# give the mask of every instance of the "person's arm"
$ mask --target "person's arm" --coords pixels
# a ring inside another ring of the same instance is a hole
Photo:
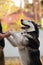
[[[10,32],[8,32],[4,33],[5,34],[0,33],[0,40],[6,37],[9,37],[11,35]]]

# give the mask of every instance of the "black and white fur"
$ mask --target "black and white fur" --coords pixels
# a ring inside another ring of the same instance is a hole
[[[16,33],[18,32],[11,31],[9,32],[13,35],[8,38],[8,39],[14,47],[18,47],[20,55],[20,60],[21,58],[22,65],[42,65],[40,59],[40,53],[39,49],[40,43],[38,39],[39,35],[39,31],[37,25],[37,24],[32,21],[25,20],[21,20],[21,24],[25,26],[22,27],[20,28],[25,31],[20,32]]]

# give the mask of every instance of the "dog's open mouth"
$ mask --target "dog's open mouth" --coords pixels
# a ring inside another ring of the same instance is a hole
[[[29,29],[31,27],[27,26],[22,26],[21,29]]]
[[[29,29],[31,27],[28,25],[24,25],[20,28],[23,29]]]

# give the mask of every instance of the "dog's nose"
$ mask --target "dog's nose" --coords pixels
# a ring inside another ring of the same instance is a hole
[[[23,22],[23,19],[21,19],[21,22]]]
[[[21,23],[23,26],[23,19],[21,19]]]

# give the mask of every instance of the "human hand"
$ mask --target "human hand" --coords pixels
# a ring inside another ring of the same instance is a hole
[[[11,34],[8,30],[5,34],[5,37],[9,37]]]

